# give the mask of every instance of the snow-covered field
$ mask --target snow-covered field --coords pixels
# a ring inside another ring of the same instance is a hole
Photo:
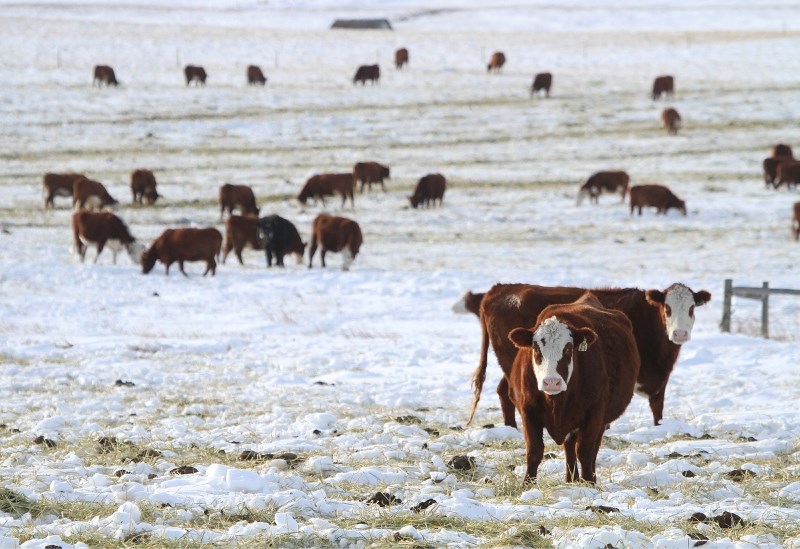
[[[133,545],[183,547],[215,542],[225,546],[427,546],[690,547],[705,535],[708,547],[800,547],[800,299],[775,295],[770,302],[770,341],[759,338],[760,302],[733,299],[733,334],[720,334],[723,280],[731,277],[736,285],[799,288],[800,247],[790,237],[790,214],[798,192],[765,190],[760,165],[776,142],[800,148],[800,7],[794,2],[676,2],[650,7],[639,2],[528,2],[492,7],[487,2],[336,2],[323,0],[89,3],[0,1],[0,530],[0,548],[95,547],[105,538]],[[518,431],[504,427],[493,388],[500,376],[493,357],[476,424],[464,430],[480,343],[478,319],[450,311],[465,290],[484,291],[497,282],[664,288],[676,280],[713,293],[712,302],[698,310],[693,340],[685,345],[667,390],[664,422],[653,427],[647,402],[638,396],[603,439],[596,486],[563,484],[563,452],[551,443],[536,486],[523,487],[524,444]],[[248,250],[243,267],[234,258],[204,279],[200,263],[166,277],[160,264],[147,277],[123,254],[113,266],[109,252],[82,265],[72,252],[69,201],[56,198],[56,211],[42,211],[41,178],[46,171],[79,171],[101,181],[121,203],[118,213],[141,241],[152,241],[167,227],[212,225],[222,229],[215,195],[225,181],[252,185],[264,213],[278,213],[294,222],[305,240],[319,207],[302,207],[294,198],[305,179],[317,171],[348,171],[354,162],[371,158],[392,167],[388,191],[357,195],[355,211],[330,201],[328,210],[359,220],[366,242],[349,273],[334,254],[326,271],[294,265],[266,270],[263,254]],[[688,202],[689,215],[631,217],[615,196],[602,196],[598,207],[574,202],[578,185],[599,169],[627,169],[634,183],[663,182]],[[437,170],[449,179],[443,208],[412,211],[405,198],[419,177]],[[141,167],[154,169],[163,198],[154,209],[130,206],[129,171]],[[328,30],[336,17],[388,17],[395,31]],[[652,102],[648,88],[657,74],[676,75],[675,100]],[[531,75],[547,69],[555,75],[551,99],[529,99]],[[659,127],[659,112],[668,103],[681,111],[685,127],[673,138]],[[380,86],[352,86],[356,66],[377,61],[382,67]],[[206,88],[184,87],[181,67],[201,63],[210,75]],[[91,87],[93,65],[113,65],[120,88]],[[688,520],[699,511],[712,518],[733,512],[747,522],[731,528]],[[245,86],[244,70],[251,62],[262,66],[269,80],[265,89]],[[509,60],[500,75],[487,75],[485,65],[493,50],[503,50]],[[410,50],[410,68],[396,72],[391,54],[402,45]],[[475,458],[477,469],[459,472],[447,464],[458,454]],[[385,508],[366,501],[378,491],[400,500]]]

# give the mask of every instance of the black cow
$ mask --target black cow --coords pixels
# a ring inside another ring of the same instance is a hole
[[[273,253],[276,258],[276,264],[280,267],[284,266],[283,257],[290,253],[294,254],[299,265],[302,261],[306,244],[302,242],[301,238],[294,224],[274,213],[258,220],[258,237],[264,248],[268,267],[272,266]]]

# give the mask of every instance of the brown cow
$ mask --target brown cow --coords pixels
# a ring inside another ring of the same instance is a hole
[[[347,271],[359,252],[363,239],[360,227],[357,222],[347,218],[323,214],[319,214],[312,223],[312,236],[309,254],[309,268],[312,268],[313,258],[319,244],[321,251],[321,259],[322,267],[326,267],[325,256],[328,251],[335,252],[341,252],[343,256],[342,270]]]
[[[171,264],[177,261],[181,272],[184,276],[188,276],[184,270],[184,261],[206,261],[206,267],[203,276],[209,273],[214,277],[217,263],[214,259],[219,257],[223,239],[222,235],[216,228],[190,228],[168,229],[164,231],[142,255],[142,271],[145,275],[150,272],[157,261],[161,261],[166,267],[166,275],[168,275]]]
[[[507,336],[518,349],[511,371],[510,397],[521,415],[526,446],[526,465],[525,481],[535,481],[544,450],[543,433],[544,428],[556,443],[563,445],[566,464],[566,482],[573,482],[579,479],[578,465],[580,461],[580,479],[590,483],[596,482],[595,463],[604,432],[608,425],[622,415],[631,401],[640,367],[640,362],[630,320],[622,312],[604,307],[592,293],[588,292],[572,304],[551,305],[542,309],[532,328],[515,328]]]
[[[800,202],[795,202],[793,206],[793,215],[792,222],[795,242],[796,241],[800,240]]]
[[[376,65],[363,65],[359,66],[354,76],[353,81],[354,85],[359,82],[364,86],[368,79],[372,84],[379,83],[380,73],[379,65],[375,64]]]
[[[325,173],[314,175],[308,179],[297,198],[304,206],[309,198],[313,198],[315,205],[318,199],[321,200],[323,206],[325,206],[325,196],[333,196],[337,192],[342,198],[342,207],[344,207],[349,196],[351,205],[354,209],[354,189],[355,183],[352,173]]]
[[[72,198],[73,194],[73,184],[76,179],[82,177],[86,177],[82,174],[74,173],[64,173],[60,174],[54,173],[46,173],[43,177],[43,186],[44,208],[54,208],[54,198],[57,196]]]
[[[244,185],[238,185],[227,183],[220,187],[219,191],[220,219],[222,219],[226,209],[230,216],[236,207],[241,211],[242,215],[250,215],[258,217],[259,209],[256,205],[256,199],[251,187]]]
[[[663,110],[661,114],[661,119],[663,125],[670,135],[677,135],[679,129],[681,125],[681,118],[676,109],[670,107]]]
[[[402,69],[404,65],[409,64],[409,53],[407,48],[403,47],[395,50],[395,61],[396,69]]]
[[[96,255],[93,263],[97,263],[99,256],[107,243],[112,252],[112,260],[115,265],[117,254],[121,249],[125,248],[132,261],[139,265],[144,246],[136,241],[123,221],[113,213],[107,212],[94,213],[84,210],[73,214],[72,219],[74,242],[74,248],[81,257],[81,263],[85,260],[86,250],[90,244],[96,246]]]
[[[791,160],[783,158],[778,164],[776,170],[776,182],[774,186],[776,189],[785,183],[789,189],[797,185],[800,185],[800,161]]]
[[[790,161],[794,160],[792,149],[789,145],[780,143],[773,146],[771,157],[764,159],[762,164],[764,172],[765,184],[767,187],[771,185],[775,188],[777,188],[776,182],[778,165],[784,161]]]
[[[474,293],[468,290],[452,307],[452,311],[457,314],[462,314],[471,313],[480,318],[480,306],[485,293]]]
[[[655,102],[663,94],[668,97],[672,97],[674,93],[674,80],[673,76],[663,75],[655,78],[653,83],[652,92],[652,98]]]
[[[506,58],[503,52],[499,51],[493,53],[487,66],[487,72],[492,72],[499,73],[506,61]]]
[[[234,250],[240,264],[244,266],[242,255],[243,249],[247,246],[255,250],[261,250],[262,246],[258,239],[257,228],[259,220],[257,217],[251,216],[230,215],[225,222],[226,227],[224,248],[221,262],[224,264],[230,251]]]
[[[437,199],[441,207],[446,187],[446,180],[444,176],[438,173],[424,175],[418,182],[412,195],[408,197],[411,205],[415,209],[419,206],[424,203],[425,207],[435,206]]]
[[[112,67],[105,65],[98,65],[94,67],[94,72],[93,87],[96,83],[99,87],[104,84],[107,86],[117,86],[119,85]]]
[[[151,170],[143,169],[137,169],[131,172],[131,180],[130,184],[132,193],[132,202],[135,204],[142,204],[153,205],[160,196],[157,191],[157,185],[155,177]]]
[[[530,92],[531,97],[537,94],[544,89],[546,98],[550,96],[550,91],[552,83],[552,74],[548,71],[543,73],[537,73],[534,78]]]
[[[612,193],[619,192],[621,197],[621,202],[624,202],[630,179],[628,174],[624,171],[601,171],[593,174],[588,179],[580,188],[577,197],[576,204],[580,205],[584,196],[588,195],[590,198],[590,203],[599,203],[599,196],[604,192]]]
[[[205,70],[202,66],[186,65],[184,69],[184,73],[187,87],[194,81],[197,85],[205,85],[207,77],[207,74]]]
[[[782,143],[780,143],[773,146],[772,154],[772,158],[781,158],[794,159],[792,150],[790,146]]]
[[[265,86],[267,80],[260,67],[255,65],[250,65],[247,69],[247,77],[248,85],[260,85]]]
[[[73,182],[73,205],[76,210],[85,209],[91,210],[95,209],[99,210],[108,206],[114,210],[119,202],[111,196],[103,184],[97,181],[91,180],[86,177],[82,176],[77,178]]]
[[[359,162],[354,165],[353,172],[354,186],[361,182],[360,192],[363,193],[366,184],[371,192],[372,183],[380,183],[384,192],[386,192],[384,179],[390,179],[390,168],[379,163],[370,161],[371,162]]]
[[[694,319],[694,309],[711,300],[711,294],[704,290],[695,292],[683,284],[673,284],[663,291],[632,288],[603,288],[590,290],[605,307],[621,311],[630,319],[639,351],[641,365],[636,392],[648,398],[655,425],[662,419],[665,389],[682,345],[690,340]],[[485,378],[490,343],[504,374],[497,389],[506,426],[516,426],[513,405],[508,395],[508,382],[516,351],[506,338],[513,328],[526,327],[548,305],[570,303],[582,295],[587,289],[574,287],[549,287],[525,284],[496,284],[482,297],[480,317],[482,340],[479,364],[473,375],[474,400],[468,424],[474,415]]]
[[[643,207],[653,207],[657,208],[657,214],[662,214],[666,215],[669,208],[675,208],[682,212],[683,217],[687,215],[687,211],[685,201],[680,199],[666,186],[654,184],[647,185],[638,185],[634,186],[629,189],[630,197],[630,214],[633,215],[635,209],[638,208],[638,214],[641,215]]]

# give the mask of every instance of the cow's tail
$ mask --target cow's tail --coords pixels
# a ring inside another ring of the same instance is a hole
[[[486,376],[487,362],[488,358],[489,338],[488,329],[484,318],[481,318],[480,321],[482,333],[481,338],[481,350],[479,363],[472,376],[473,398],[472,406],[468,420],[466,424],[468,426],[474,417],[480,398],[483,386]]]

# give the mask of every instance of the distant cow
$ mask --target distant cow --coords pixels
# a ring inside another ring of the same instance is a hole
[[[268,267],[272,266],[273,254],[275,257],[277,266],[284,267],[284,255],[294,254],[299,265],[302,261],[306,245],[302,240],[294,224],[276,214],[261,218],[258,222],[258,235],[265,252]]]
[[[297,198],[304,206],[309,198],[313,198],[315,205],[318,198],[325,206],[325,196],[333,196],[338,193],[342,198],[342,207],[344,207],[348,197],[351,202],[351,207],[354,207],[354,189],[355,183],[352,173],[326,173],[314,175],[308,179]]]
[[[184,270],[184,261],[206,261],[206,267],[203,276],[209,273],[214,277],[217,263],[214,258],[219,258],[223,238],[221,233],[215,228],[180,228],[165,230],[142,255],[142,271],[145,275],[150,272],[157,261],[161,261],[165,266],[167,276],[170,267],[174,262],[178,262],[181,273],[188,277]]]
[[[83,174],[73,173],[46,173],[43,177],[43,186],[44,208],[54,208],[54,200],[55,196],[68,197],[73,197],[73,184],[76,178],[85,177]]]
[[[666,186],[654,184],[647,185],[637,185],[630,188],[630,214],[633,215],[635,209],[638,208],[638,214],[641,215],[643,207],[656,207],[657,213],[666,215],[669,208],[675,208],[682,212],[683,217],[687,215],[685,201],[680,199]]]
[[[659,76],[654,79],[652,90],[652,98],[654,101],[660,98],[662,94],[669,97],[672,97],[674,93],[674,76],[664,75],[663,76]]]
[[[255,250],[260,250],[262,247],[257,235],[258,218],[250,216],[230,215],[225,222],[226,231],[222,259],[222,263],[224,264],[230,251],[234,250],[239,263],[243,265],[242,251],[247,246]]]
[[[584,197],[588,195],[590,198],[590,203],[599,203],[599,196],[604,192],[612,193],[619,192],[621,197],[621,202],[624,202],[630,179],[628,174],[624,171],[601,171],[593,174],[588,179],[580,188],[577,197],[576,204],[580,205]]]
[[[526,466],[525,481],[535,480],[544,452],[543,432],[545,428],[556,444],[564,445],[567,483],[580,480],[596,483],[596,459],[606,427],[623,414],[632,398],[640,368],[640,361],[631,323],[624,313],[604,307],[593,294],[588,292],[572,304],[551,305],[543,309],[531,328],[516,328],[507,335],[518,349],[511,371],[510,396],[521,416],[526,447]]]
[[[384,179],[390,179],[390,168],[379,163],[370,161],[371,162],[359,162],[354,165],[353,172],[354,185],[361,183],[360,192],[363,193],[366,184],[371,192],[372,183],[379,183],[385,193],[386,192]]]
[[[225,211],[227,210],[229,215],[237,208],[241,211],[242,215],[250,215],[258,217],[259,209],[256,205],[256,199],[251,187],[244,185],[238,185],[227,183],[220,187],[219,191],[220,219],[222,219]]]
[[[546,97],[550,97],[550,91],[552,83],[552,74],[548,72],[536,74],[532,84],[530,93],[531,97],[537,94],[544,89]]]
[[[319,214],[312,223],[312,235],[309,253],[309,268],[312,268],[313,258],[319,245],[321,252],[321,259],[322,267],[326,267],[325,256],[328,251],[335,252],[341,252],[343,256],[342,270],[347,271],[358,253],[363,242],[361,230],[358,223],[348,218],[333,216],[326,214]]]
[[[255,65],[250,65],[247,69],[247,77],[248,85],[260,85],[264,86],[266,84],[267,80],[260,67]]]
[[[153,205],[160,196],[157,191],[157,185],[155,177],[152,171],[145,169],[137,169],[131,172],[131,182],[132,200],[134,204],[142,204]]]
[[[424,203],[425,207],[429,207],[436,204],[437,199],[441,207],[446,187],[446,180],[444,176],[438,173],[434,173],[422,177],[418,182],[412,195],[408,197],[411,205],[415,209],[419,206]]]
[[[205,69],[201,66],[190,65],[186,65],[184,69],[184,73],[187,87],[194,81],[197,85],[205,85],[207,77]]]
[[[800,240],[800,202],[795,202],[793,206],[793,213],[792,222],[794,234],[795,241]]]
[[[353,78],[353,83],[355,84],[359,82],[364,86],[368,79],[373,84],[378,83],[380,76],[380,72],[379,65],[365,65],[359,66]]]
[[[671,108],[666,108],[662,111],[661,116],[662,123],[664,127],[670,135],[676,135],[681,125],[681,118],[676,109],[669,107]]]
[[[96,245],[96,255],[94,261],[96,263],[105,246],[108,245],[112,252],[112,260],[115,265],[118,252],[124,248],[133,262],[140,264],[144,246],[137,242],[121,219],[112,213],[108,212],[101,212],[95,213],[84,210],[73,214],[72,222],[74,241],[74,247],[83,262],[89,245]]]
[[[498,51],[493,53],[487,66],[487,72],[493,72],[499,73],[506,61],[506,58],[503,52]]]
[[[409,60],[409,53],[406,47],[396,49],[395,54],[395,61],[396,69],[402,69],[404,65],[408,64]]]
[[[786,159],[784,159],[778,163],[776,170],[776,181],[774,185],[776,189],[785,183],[789,189],[798,185],[800,185],[800,161]]]
[[[777,169],[779,164],[785,161],[790,161],[794,159],[791,147],[785,144],[780,143],[773,146],[771,157],[764,159],[762,166],[763,166],[766,187],[772,185],[775,189],[780,185],[776,185],[777,173]]]
[[[118,201],[111,196],[103,184],[97,181],[91,180],[82,176],[77,178],[73,182],[73,205],[76,210],[85,209],[91,210],[95,209],[99,210],[105,207],[116,208]]]
[[[457,314],[462,314],[471,313],[480,318],[480,306],[485,293],[474,293],[468,290],[452,307],[452,311]]]
[[[781,158],[794,159],[792,150],[790,146],[785,144],[780,143],[773,146],[772,152],[772,158]]]
[[[98,65],[94,67],[94,72],[93,87],[96,83],[99,87],[104,84],[107,86],[117,86],[119,85],[112,67],[105,65]]]

